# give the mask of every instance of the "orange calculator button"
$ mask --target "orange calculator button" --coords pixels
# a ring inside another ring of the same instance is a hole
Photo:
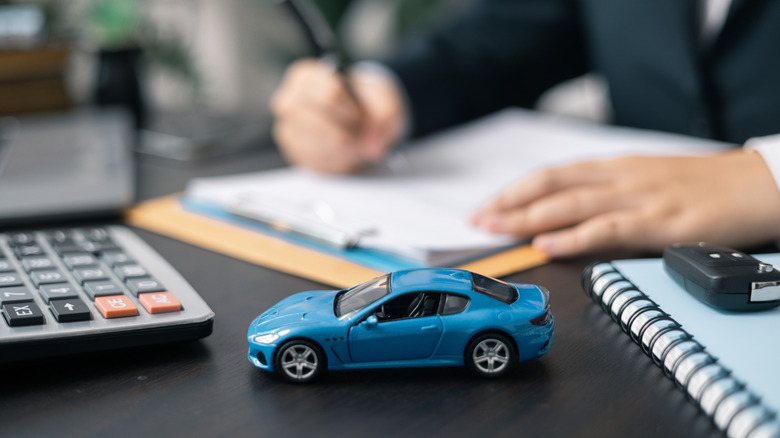
[[[174,312],[177,312],[181,310],[181,306],[177,299],[168,292],[155,292],[151,293],[143,293],[138,295],[139,301],[149,313],[154,314]]]
[[[116,295],[112,296],[95,297],[95,306],[103,316],[105,319],[133,316],[137,315],[137,309],[133,302],[126,296],[122,295]]]

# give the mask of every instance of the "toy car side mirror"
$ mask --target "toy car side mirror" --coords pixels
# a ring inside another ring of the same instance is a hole
[[[378,319],[376,315],[370,315],[366,320],[366,324],[368,328],[372,328],[376,326],[378,323]]]

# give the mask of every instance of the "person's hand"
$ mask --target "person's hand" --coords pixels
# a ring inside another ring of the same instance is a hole
[[[379,74],[362,71],[351,72],[349,79],[357,95],[359,103],[347,92],[342,79],[329,64],[307,58],[292,64],[286,73],[281,85],[272,98],[271,105],[275,119],[273,135],[283,154],[290,164],[326,173],[347,173],[356,171],[367,164],[378,162],[382,160],[400,136],[404,118],[402,98],[393,81]]]
[[[584,162],[541,171],[514,184],[472,216],[472,224],[495,233],[508,233],[525,237],[535,236],[533,246],[552,257],[564,257],[603,250],[622,248],[657,251],[672,243],[702,241],[739,248],[767,242],[780,237],[780,192],[768,168],[759,153],[736,150],[725,153],[701,157],[630,157],[601,161]]]

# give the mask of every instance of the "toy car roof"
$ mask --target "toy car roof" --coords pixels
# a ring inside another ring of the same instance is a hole
[[[398,271],[392,274],[391,283],[391,290],[395,293],[401,293],[413,290],[442,290],[467,292],[472,290],[472,278],[470,273],[464,270],[444,268],[422,268],[400,271]]]

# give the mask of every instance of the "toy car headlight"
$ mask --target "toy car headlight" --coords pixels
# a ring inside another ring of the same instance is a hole
[[[279,335],[274,333],[269,333],[271,334],[266,334],[255,336],[253,339],[254,342],[261,344],[271,344],[278,340],[280,337]]]

